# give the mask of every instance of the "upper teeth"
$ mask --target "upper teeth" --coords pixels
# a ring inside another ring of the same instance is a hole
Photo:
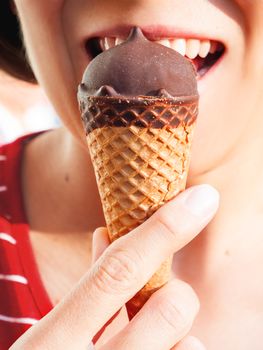
[[[221,49],[221,45],[215,41],[194,39],[175,38],[173,39],[163,39],[156,41],[156,42],[173,49],[178,52],[184,56],[186,56],[191,59],[195,59],[198,55],[199,57],[204,58],[210,53],[214,53]],[[107,50],[111,48],[124,42],[125,40],[118,37],[117,38],[111,37],[100,38],[100,45],[103,51]]]

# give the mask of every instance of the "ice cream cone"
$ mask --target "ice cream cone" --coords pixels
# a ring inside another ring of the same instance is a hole
[[[192,63],[174,50],[148,40],[140,28],[134,27],[125,42],[101,53],[92,60],[85,71],[78,92],[79,103],[91,156],[94,167],[107,225],[111,241],[126,234],[145,221],[161,206],[185,188],[190,158],[190,149],[197,112],[198,98],[196,72]],[[131,319],[155,291],[166,283],[169,279],[172,258],[163,263],[151,279],[127,304],[128,315]]]
[[[109,234],[111,241],[126,234],[149,218],[158,208],[175,196],[185,188],[190,159],[190,150],[197,112],[198,104],[198,97],[165,98],[144,96],[135,98],[120,98],[105,96],[88,96],[80,100],[80,106],[82,117],[86,130],[88,144],[95,172]],[[172,257],[161,265],[160,269],[154,274],[150,280],[127,304],[128,315],[131,319],[155,291],[165,284],[170,278]]]

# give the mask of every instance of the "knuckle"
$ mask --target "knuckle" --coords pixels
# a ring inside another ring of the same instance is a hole
[[[176,212],[171,210],[171,209],[166,207],[162,207],[154,214],[153,218],[155,221],[157,229],[170,241],[171,239],[175,242],[179,243],[180,241],[184,242],[186,235],[190,232],[192,232],[194,227],[195,227],[195,223],[185,210],[180,207],[178,207]]]
[[[199,308],[199,302],[197,297],[191,286],[186,283],[181,282],[179,287],[178,284],[176,292],[168,296],[168,295],[161,298],[158,303],[158,311],[160,316],[163,321],[174,329],[178,332],[183,333],[187,333],[190,329],[192,325],[194,319]]]
[[[170,236],[172,235],[173,237],[176,235],[176,231],[175,226],[172,219],[170,218],[173,218],[173,215],[165,210],[167,208],[162,208],[154,214],[154,219],[158,228],[159,227],[161,232],[165,232],[166,234]]]
[[[178,332],[187,332],[190,328],[192,323],[192,319],[189,315],[187,311],[185,310],[184,306],[180,305],[173,300],[169,299],[171,300],[166,300],[159,303],[158,307],[158,311],[160,316],[162,320],[163,321],[168,325]]]
[[[194,310],[196,314],[199,311],[200,305],[199,299],[196,293],[190,284],[187,283],[181,280],[177,281],[180,285],[180,294],[185,301],[185,304],[188,305],[189,309]]]
[[[117,293],[115,292],[123,293],[130,292],[131,288],[135,285],[138,278],[138,268],[136,263],[127,251],[119,249],[114,249],[109,253],[102,257],[102,258],[98,263],[98,265],[93,277],[95,285],[98,289],[107,293]]]

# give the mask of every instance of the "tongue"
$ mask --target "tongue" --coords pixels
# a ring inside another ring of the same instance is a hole
[[[218,51],[213,54],[209,54],[204,58],[202,58],[199,56],[192,60],[189,59],[195,67],[195,70],[196,68],[198,78],[199,78],[206,74],[208,70],[212,67],[221,56],[223,52],[223,49],[222,51]]]

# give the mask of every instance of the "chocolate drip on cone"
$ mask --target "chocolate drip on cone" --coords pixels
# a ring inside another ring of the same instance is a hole
[[[164,128],[175,128],[181,125],[190,125],[195,122],[198,111],[198,98],[178,98],[180,99],[146,97],[134,99],[129,99],[99,96],[95,96],[93,97],[88,97],[85,103],[81,106],[82,112],[82,118],[86,133],[87,134],[98,128],[107,127],[129,127],[133,126],[143,128],[153,128],[157,129]]]

